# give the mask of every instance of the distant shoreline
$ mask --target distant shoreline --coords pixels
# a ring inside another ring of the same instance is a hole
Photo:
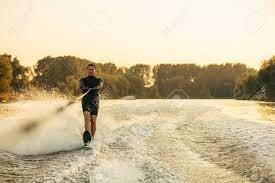
[[[86,59],[83,59],[72,56],[64,56],[54,57],[48,56],[41,59],[32,68],[22,66],[17,58],[10,55],[4,54],[0,56],[0,69],[5,71],[0,81],[0,101],[7,102],[10,100],[17,100],[18,96],[13,96],[14,93],[19,95],[21,99],[28,98],[45,97],[49,96],[53,93],[63,97],[68,98],[81,94],[79,86],[79,80],[87,75],[86,68],[88,64],[94,64],[96,68],[96,76],[102,79],[104,84],[102,89],[104,98],[113,98],[115,99],[132,96],[127,99],[161,99],[170,98],[213,99],[229,99],[265,101],[275,101],[275,79],[273,75],[275,63],[275,56],[268,60],[264,61],[260,70],[256,70],[240,63],[210,64],[203,66],[190,63],[180,64],[160,64],[152,66],[145,64],[138,64],[128,67],[121,67],[117,66],[113,63],[96,63]]]

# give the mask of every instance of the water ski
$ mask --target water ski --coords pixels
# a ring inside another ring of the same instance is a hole
[[[83,141],[85,146],[89,144],[91,141],[91,136],[89,132],[90,131],[84,131],[83,136]]]
[[[86,143],[86,145],[85,143],[83,147],[86,149],[91,149],[92,147],[92,143]]]

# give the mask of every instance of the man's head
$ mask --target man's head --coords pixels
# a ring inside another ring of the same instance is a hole
[[[88,64],[87,67],[87,71],[89,76],[94,76],[95,74],[95,70],[96,68],[94,64]]]

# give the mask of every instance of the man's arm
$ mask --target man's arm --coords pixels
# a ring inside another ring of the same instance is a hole
[[[80,79],[79,86],[82,92],[83,93],[85,93],[88,89],[89,91],[89,87],[85,86],[83,79]]]
[[[100,89],[101,90],[103,86],[103,81],[100,77],[99,82],[98,89]]]
[[[101,92],[101,90],[103,87],[103,80],[100,78],[98,78],[98,86],[97,84],[96,89],[99,89]]]

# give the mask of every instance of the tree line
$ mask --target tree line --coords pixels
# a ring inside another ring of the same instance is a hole
[[[174,91],[184,91],[184,94],[180,92],[174,94],[183,99],[186,94],[191,98],[225,98],[252,99],[256,95],[258,91],[264,91],[263,95],[256,99],[263,100],[275,101],[275,56],[268,60],[264,61],[259,71],[248,67],[246,65],[239,63],[212,64],[204,66],[200,66],[195,64],[159,64],[152,67],[145,64],[137,64],[130,67],[119,67],[113,63],[98,63],[72,56],[52,57],[48,56],[41,59],[32,67],[26,67],[22,66],[17,58],[12,58],[11,55],[4,54],[0,56],[0,100],[6,100],[10,93],[28,89],[30,87],[34,87],[57,91],[68,96],[75,96],[80,94],[79,85],[79,79],[86,76],[86,66],[91,63],[96,65],[97,75],[104,80],[104,86],[103,90],[109,90],[105,97],[112,98],[119,98],[133,94],[137,98],[161,98],[174,97],[169,94]]]
[[[246,73],[240,77],[238,77],[235,83],[234,92],[234,97],[238,99],[254,99],[268,101],[275,101],[275,55],[271,58],[263,61],[260,69],[258,72],[252,71],[250,71]]]
[[[21,65],[19,60],[16,57],[12,59],[12,55],[2,54],[4,55],[0,55],[0,101],[6,101],[8,100],[11,93],[12,92],[18,92],[24,88],[28,88],[30,84],[30,78],[32,74],[31,72],[31,68],[29,67],[25,67]]]

